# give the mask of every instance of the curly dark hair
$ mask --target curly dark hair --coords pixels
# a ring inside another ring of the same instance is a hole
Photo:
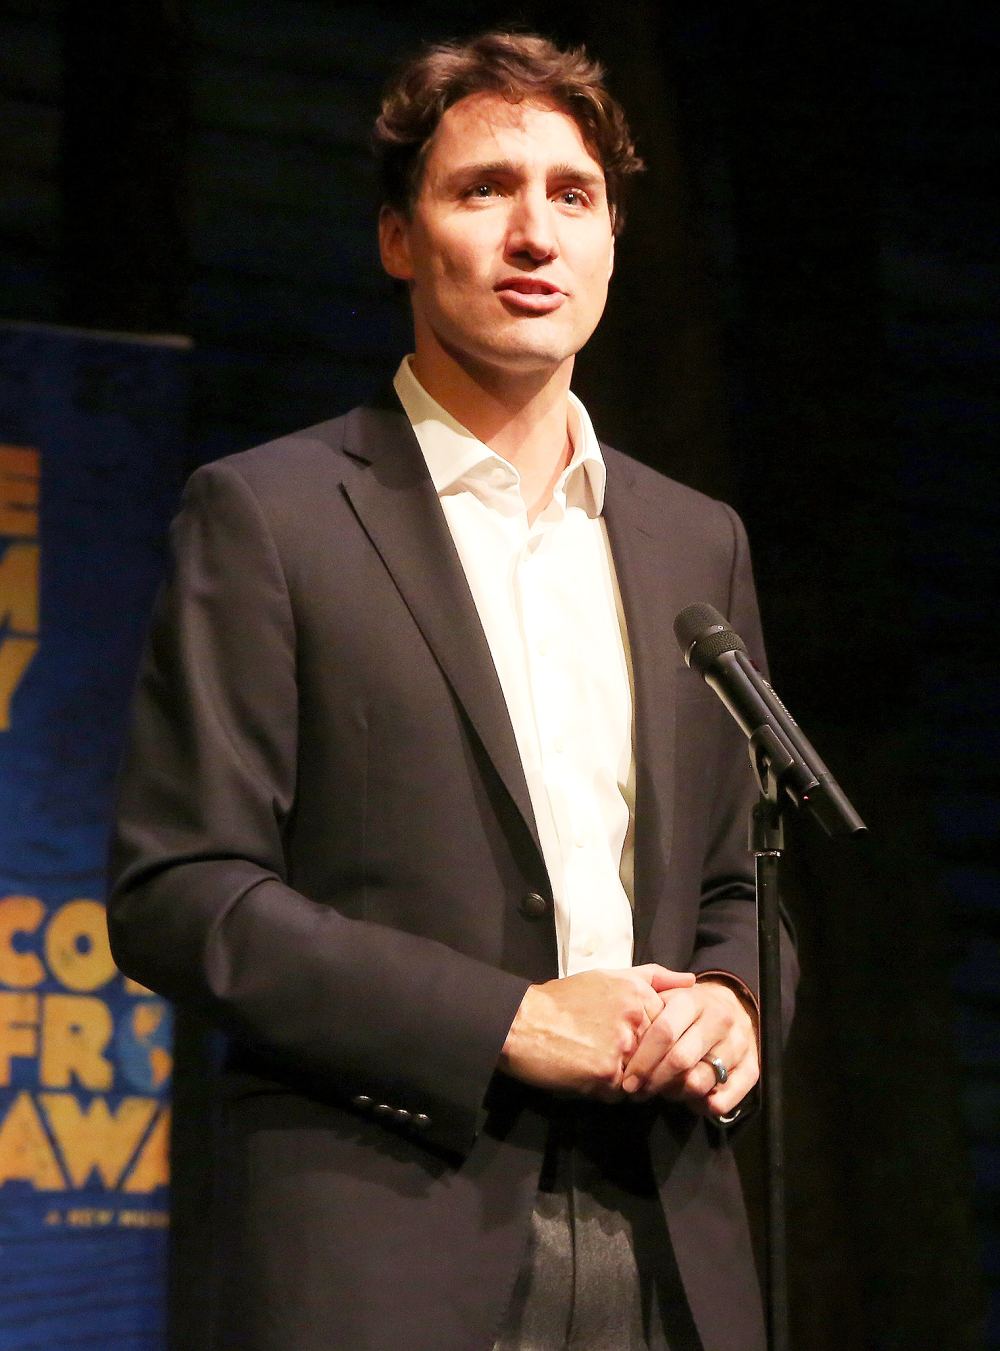
[[[429,145],[445,111],[463,98],[476,93],[496,93],[514,104],[525,100],[555,104],[576,122],[587,147],[604,169],[609,207],[615,234],[620,233],[624,220],[624,191],[629,178],[644,167],[635,149],[622,108],[604,86],[604,69],[580,47],[563,50],[542,36],[505,32],[488,32],[468,41],[442,43],[427,47],[404,64],[386,88],[372,139],[381,170],[382,203],[408,216],[418,193]]]

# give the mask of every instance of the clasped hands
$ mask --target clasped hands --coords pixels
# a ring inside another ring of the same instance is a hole
[[[699,1113],[714,1118],[730,1115],[755,1085],[760,1071],[754,1022],[743,1001],[728,984],[708,978],[696,982],[695,975],[649,964],[625,970],[584,972],[528,987],[501,1052],[500,1068],[512,1076],[537,1087],[595,1097],[605,1101],[646,1100],[658,1095],[685,1103]],[[728,1080],[722,1085],[707,1057],[717,1057],[728,1070]]]

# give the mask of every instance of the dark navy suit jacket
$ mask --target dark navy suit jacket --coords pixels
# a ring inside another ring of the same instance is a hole
[[[495,1073],[498,1054],[527,985],[558,974],[551,892],[508,714],[473,600],[416,441],[394,396],[317,427],[201,468],[191,479],[174,530],[174,567],[156,609],[122,781],[109,914],[114,953],[125,972],[224,1026],[229,1045],[214,1141],[221,1182],[211,1203],[217,1266],[214,1346],[256,1350],[489,1351],[522,1256],[553,1100]],[[625,612],[634,670],[636,775],[635,957],[679,969],[726,970],[756,986],[755,922],[745,823],[752,789],[744,741],[713,694],[682,663],[672,636],[673,615],[695,599],[716,605],[760,656],[759,623],[744,532],[734,512],[605,448],[608,476],[605,516]],[[682,1287],[705,1349],[748,1351],[764,1342],[749,1240],[731,1149],[723,1133],[678,1106],[603,1107],[608,1129],[649,1143]]]

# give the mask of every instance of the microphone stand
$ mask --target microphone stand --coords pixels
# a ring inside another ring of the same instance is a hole
[[[781,985],[779,881],[784,842],[782,814],[783,800],[763,742],[769,729],[761,729],[765,736],[754,734],[749,741],[751,761],[761,792],[749,815],[749,848],[755,859],[760,1017],[761,1084],[765,1191],[765,1307],[769,1351],[789,1351],[789,1334],[785,1200]]]
[[[755,858],[760,1014],[761,1081],[766,1208],[766,1307],[769,1351],[789,1351],[786,1231],[785,1227],[780,940],[779,867],[783,851],[782,811],[789,800],[798,808],[806,808],[830,837],[853,836],[865,832],[865,825],[778,696],[750,659],[745,645],[721,613],[705,603],[688,607],[675,618],[674,631],[687,665],[699,671],[748,738],[751,765],[761,793],[751,812],[749,847]]]

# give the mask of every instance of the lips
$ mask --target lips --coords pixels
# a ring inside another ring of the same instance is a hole
[[[566,299],[566,294],[550,282],[539,278],[515,276],[501,280],[495,288],[495,292],[508,307],[524,313],[548,313],[560,307]]]

